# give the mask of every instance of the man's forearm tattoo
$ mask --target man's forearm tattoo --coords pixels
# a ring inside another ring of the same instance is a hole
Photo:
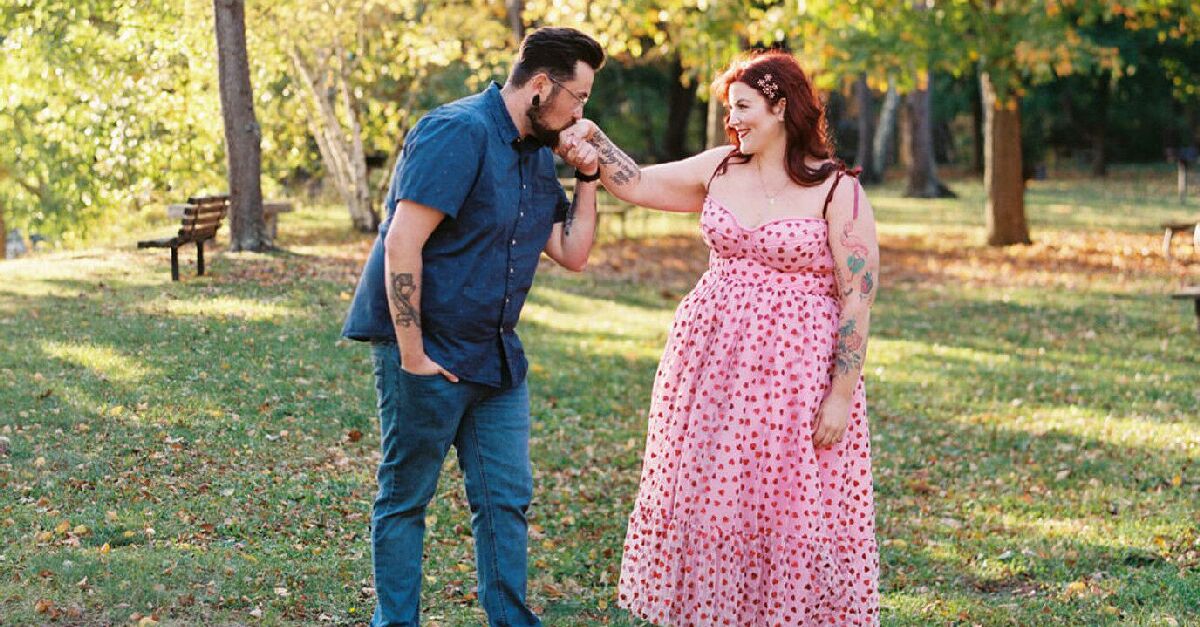
[[[620,149],[601,131],[597,130],[589,141],[598,150],[601,167],[609,166],[610,183],[617,185],[624,185],[640,180],[641,174],[640,170],[635,161]]]
[[[578,204],[578,192],[573,197],[564,219],[563,230],[564,235],[569,236],[571,231],[572,225]]]
[[[412,302],[412,298],[416,291],[417,287],[414,277],[409,273],[391,273],[391,293],[392,303],[396,312],[394,322],[397,327],[420,327],[420,313]]]

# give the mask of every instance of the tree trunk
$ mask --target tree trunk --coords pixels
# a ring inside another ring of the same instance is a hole
[[[0,260],[3,260],[7,258],[7,232],[3,214],[3,208],[0,206]]]
[[[985,117],[984,126],[984,178],[986,197],[986,217],[987,243],[992,246],[1004,246],[1031,243],[1024,209],[1024,180],[1022,174],[1022,163],[1019,101],[1015,95],[1009,95],[1007,102],[999,100],[988,75],[984,72],[981,76],[981,92]]]
[[[722,109],[722,105],[718,97],[710,94],[707,107],[706,140],[706,150],[727,144],[728,138],[725,132],[724,118]]]
[[[873,100],[870,88],[867,83],[865,75],[860,75],[854,85],[856,103],[858,112],[858,142],[856,150],[855,166],[862,169],[858,180],[864,183],[878,183],[880,178],[874,167],[874,161],[872,157],[872,151],[874,140],[874,120],[872,109]]]
[[[1092,177],[1103,178],[1107,176],[1108,149],[1106,130],[1108,123],[1108,114],[1111,86],[1111,82],[1105,79],[1106,75],[1102,75],[1100,87],[1097,94],[1097,100],[1096,113],[1101,123],[1095,125],[1091,132],[1092,156],[1091,171]]]
[[[954,197],[956,195],[944,185],[937,176],[934,152],[931,98],[931,90],[929,86],[924,89],[915,89],[907,95],[906,118],[908,132],[905,136],[905,149],[908,154],[907,165],[908,180],[905,197],[931,198]]]
[[[344,67],[338,64],[343,71],[338,76],[342,103],[351,127],[349,135],[350,143],[351,186],[350,193],[351,197],[350,210],[355,225],[367,232],[373,232],[378,228],[379,217],[371,205],[370,190],[358,103],[349,86],[349,79]],[[339,46],[336,50],[337,58],[343,60],[349,58],[345,51]]]
[[[243,0],[214,0],[215,29],[218,53],[219,87],[227,151],[229,193],[231,197],[231,250],[261,252],[271,247],[264,221],[261,182],[261,130],[255,116],[246,42]]]
[[[331,176],[348,210],[353,228],[365,233],[375,232],[379,223],[379,216],[370,203],[370,190],[366,175],[366,166],[356,102],[351,94],[344,68],[340,66],[333,70],[327,69],[318,77],[297,49],[291,51],[294,66],[310,102],[308,124],[316,142],[323,164]],[[345,130],[337,115],[334,94],[340,94],[351,129]],[[324,52],[319,56],[316,67],[321,68],[324,63],[341,64],[342,58],[330,59],[341,55]],[[337,87],[327,85],[327,76],[331,73],[336,74]]]
[[[982,89],[970,89],[972,110],[972,127],[973,131],[971,169],[976,175],[982,175],[984,171],[984,114],[982,102]]]
[[[692,81],[690,85],[684,86],[683,81],[684,70],[680,59],[677,54],[671,62],[670,75],[671,87],[670,87],[668,116],[663,145],[663,149],[665,160],[673,161],[685,158],[688,154],[686,143],[689,118],[695,101],[697,88],[696,82]]]
[[[899,97],[895,87],[895,79],[889,76],[888,87],[881,109],[874,139],[873,153],[874,167],[876,175],[882,178],[894,147],[895,120],[899,102]]]
[[[523,40],[525,35],[525,26],[523,20],[524,0],[505,0],[506,8],[507,18],[517,46],[519,46]]]

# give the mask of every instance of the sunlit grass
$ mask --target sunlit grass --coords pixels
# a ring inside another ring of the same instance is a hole
[[[211,318],[219,320],[230,318],[258,322],[280,322],[287,318],[306,315],[297,308],[258,299],[224,296],[198,300],[162,300],[143,304],[138,308],[140,312],[149,315],[160,315]]]
[[[49,340],[39,343],[47,358],[55,359],[86,368],[96,375],[118,383],[130,385],[136,384],[155,374],[154,369],[148,367],[139,360],[124,354],[113,347],[79,343],[70,343]]]

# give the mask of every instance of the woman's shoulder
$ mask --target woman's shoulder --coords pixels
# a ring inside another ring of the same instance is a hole
[[[731,145],[723,145],[717,147],[711,148],[692,156],[688,160],[693,161],[699,165],[711,165],[710,170],[715,168],[724,160],[736,151],[735,147]]]

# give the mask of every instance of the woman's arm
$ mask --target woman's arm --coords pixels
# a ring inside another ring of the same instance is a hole
[[[639,166],[593,123],[579,126],[583,129],[583,135],[563,135],[563,141],[585,141],[593,145],[599,153],[601,180],[607,190],[618,199],[644,207],[675,212],[697,212],[701,210],[709,179],[720,162],[732,148],[728,146],[718,147],[679,161],[643,167]]]
[[[835,362],[830,390],[822,406],[814,439],[815,446],[829,446],[840,440],[847,426],[854,393],[860,379],[865,361],[870,321],[870,311],[878,288],[879,254],[873,211],[860,189],[857,180],[847,176],[835,194],[827,213],[829,234],[840,298],[840,311]]]

